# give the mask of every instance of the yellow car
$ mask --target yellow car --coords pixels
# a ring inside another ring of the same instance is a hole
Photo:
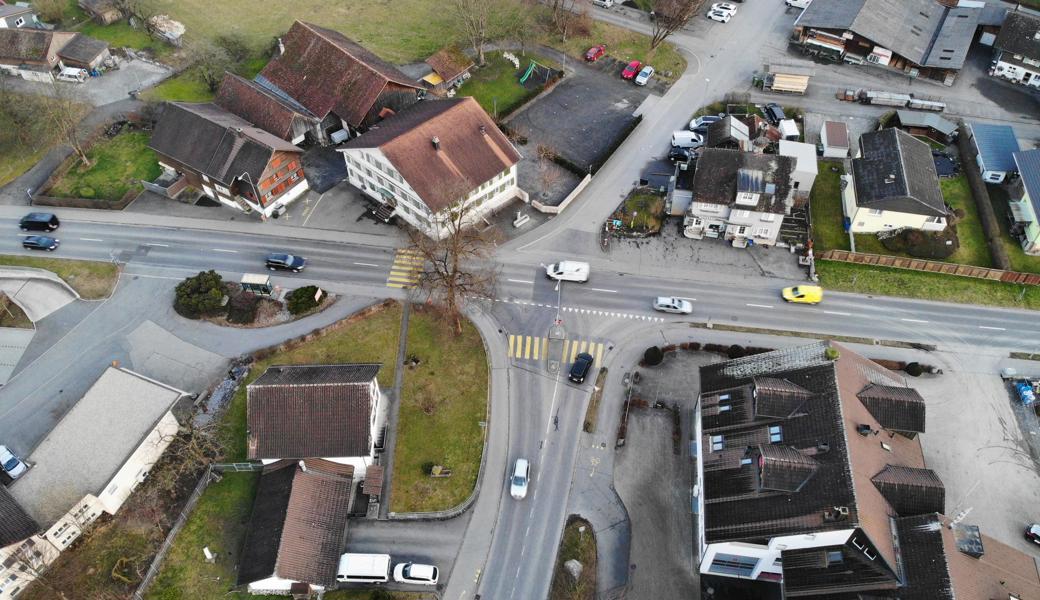
[[[823,295],[823,290],[820,286],[806,285],[787,287],[782,290],[782,296],[785,301],[796,303],[818,304],[822,299]]]

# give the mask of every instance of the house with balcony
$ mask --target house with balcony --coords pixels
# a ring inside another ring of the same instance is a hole
[[[432,238],[442,238],[450,234],[454,225],[451,216],[461,205],[466,208],[464,225],[475,223],[515,199],[527,201],[529,196],[518,186],[517,167],[521,155],[474,98],[465,97],[423,101],[372,127],[364,134],[336,149],[343,154],[348,172],[348,181],[377,205],[376,214],[385,219],[395,215]]]
[[[692,184],[692,197],[684,219],[684,236],[691,239],[709,238],[730,241],[734,247],[775,244],[784,218],[794,206],[794,187],[792,178],[798,160],[794,157],[746,152],[732,149],[709,148],[703,151],[698,161]]]
[[[1033,88],[1040,88],[1040,17],[1021,11],[1009,11],[993,44],[995,54],[988,74]]]
[[[1040,148],[1014,153],[1013,158],[1021,176],[1009,185],[1009,212],[1010,232],[1017,240],[1026,254],[1040,257],[1040,195]]]
[[[945,518],[945,488],[938,475],[926,467],[919,437],[925,430],[925,400],[898,375],[836,343],[823,342],[780,350],[701,367],[701,390],[694,428],[698,442],[695,499],[697,551],[702,585],[720,587],[736,578],[775,587],[776,598],[899,598],[905,600],[953,600],[957,598],[1040,599],[1040,577],[1031,556],[982,535],[977,527]]]
[[[949,210],[944,201],[929,145],[898,129],[890,128],[864,134],[860,139],[858,156],[852,160],[852,173],[842,176],[842,195],[843,209],[849,230],[854,233],[875,233],[909,228],[930,231],[940,231],[946,229]]]
[[[212,103],[198,104],[171,102],[166,104],[148,146],[157,153],[166,189],[182,189],[175,185],[177,179],[183,177],[188,185],[224,205],[245,212],[256,212],[265,220],[309,190],[303,171],[300,149],[291,143],[266,131]]]

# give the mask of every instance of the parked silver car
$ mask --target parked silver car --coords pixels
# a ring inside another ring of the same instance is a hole
[[[653,308],[658,311],[679,314],[688,314],[692,313],[693,307],[692,303],[688,300],[672,297],[656,297],[653,303]]]

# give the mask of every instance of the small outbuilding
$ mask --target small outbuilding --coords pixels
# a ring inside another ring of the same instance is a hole
[[[433,71],[423,77],[422,81],[437,90],[446,90],[456,88],[470,77],[470,69],[475,65],[474,61],[456,46],[452,45],[444,48],[427,58],[425,62]]]
[[[915,136],[923,136],[942,144],[951,144],[957,136],[957,124],[934,113],[925,113],[906,110],[897,110],[895,118],[897,127]]]
[[[850,145],[848,128],[845,123],[838,121],[825,121],[821,129],[821,143],[823,147],[823,157],[830,158],[847,158],[849,155]]]
[[[1020,151],[1019,143],[1011,126],[979,123],[968,123],[967,126],[972,146],[977,152],[976,161],[984,180],[990,183],[1002,183],[1008,175],[1017,172],[1013,154]]]

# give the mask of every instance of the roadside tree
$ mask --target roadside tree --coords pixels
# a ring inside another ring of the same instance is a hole
[[[655,0],[653,4],[652,19],[652,30],[651,49],[655,49],[663,43],[665,39],[686,25],[692,17],[700,12],[706,0]]]

